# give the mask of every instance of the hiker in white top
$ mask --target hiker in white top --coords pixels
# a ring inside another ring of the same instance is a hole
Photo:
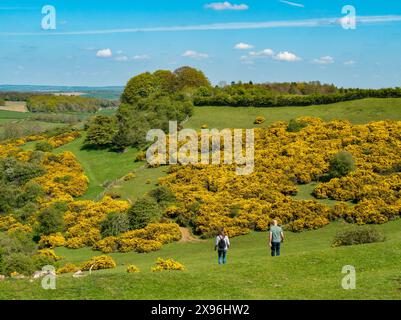
[[[228,236],[225,235],[224,230],[221,230],[216,238],[215,244],[215,248],[218,252],[218,263],[221,264],[226,264],[227,260],[227,251],[230,246],[230,242]]]

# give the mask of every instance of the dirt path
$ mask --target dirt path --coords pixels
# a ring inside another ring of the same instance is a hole
[[[188,228],[180,227],[180,229],[182,236],[181,240],[178,242],[196,242],[205,241],[191,235],[191,233]]]

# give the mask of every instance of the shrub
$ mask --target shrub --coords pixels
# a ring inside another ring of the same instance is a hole
[[[142,151],[139,151],[136,156],[135,161],[137,162],[144,161],[146,158],[146,152]]]
[[[84,271],[93,270],[105,269],[114,268],[116,267],[116,264],[113,259],[109,256],[105,255],[100,255],[102,256],[96,256],[87,261],[83,264],[81,269]]]
[[[2,258],[2,273],[10,275],[13,272],[17,272],[24,275],[30,275],[36,270],[36,266],[32,257],[23,253],[13,253]]]
[[[298,132],[303,129],[303,128],[307,126],[307,123],[300,121],[294,120],[296,119],[291,119],[287,127],[287,131],[290,132]]]
[[[260,116],[256,117],[256,118],[254,122],[254,124],[261,124],[265,122],[265,118],[263,116]]]
[[[171,190],[167,187],[165,186],[161,186],[151,191],[150,190],[149,195],[152,197],[160,204],[161,203],[166,203],[171,202],[175,200],[175,197]]]
[[[60,233],[55,233],[57,234],[46,235],[48,236],[42,235],[39,242],[40,247],[43,247],[52,248],[64,246],[66,244],[66,240],[62,234]]]
[[[74,273],[78,271],[80,269],[77,266],[71,263],[67,263],[56,271],[57,274],[70,273]]]
[[[140,270],[137,266],[133,265],[129,265],[127,268],[127,272],[130,273],[136,273],[140,272]]]
[[[116,236],[129,230],[130,224],[128,217],[126,213],[122,212],[123,213],[109,213],[106,218],[106,219],[101,222],[100,225],[100,232],[103,238],[104,237]]]
[[[368,243],[380,242],[385,241],[385,235],[378,230],[370,226],[356,226],[339,232],[336,234],[333,242],[333,246],[344,246],[361,244]]]
[[[66,208],[65,204],[55,204],[51,206],[44,209],[39,213],[37,217],[37,221],[39,225],[37,229],[38,233],[44,235],[48,235],[62,231],[64,226],[63,215],[67,208]]]
[[[168,270],[181,271],[185,270],[185,268],[181,263],[177,262],[172,259],[167,259],[165,260],[161,258],[158,258],[156,262],[156,265],[153,267],[151,269],[152,272],[156,272]]]
[[[127,175],[125,175],[123,179],[125,180],[123,181],[129,181],[135,178],[135,174],[132,172],[128,173]]]
[[[46,141],[40,141],[35,144],[35,150],[38,151],[47,152],[51,152],[53,149],[53,145]]]
[[[56,255],[56,254],[53,249],[41,249],[40,251],[39,249],[37,255],[49,258],[54,261],[57,261],[62,259],[62,257]]]
[[[351,153],[344,151],[342,151],[338,153],[330,160],[329,166],[329,170],[328,174],[330,178],[338,178],[343,177],[347,175],[352,171],[355,169],[355,163],[353,157]]]
[[[152,197],[145,197],[138,199],[128,211],[128,218],[132,229],[138,229],[143,228],[150,223],[158,220],[162,216],[162,212],[157,202]]]

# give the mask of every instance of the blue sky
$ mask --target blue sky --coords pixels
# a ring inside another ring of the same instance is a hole
[[[317,80],[347,87],[376,87],[401,86],[401,1],[387,0],[376,1],[366,0],[343,1],[333,0],[235,0],[225,1],[183,0],[157,0],[149,1],[127,0],[102,1],[86,0],[43,0],[0,0],[0,84],[88,85],[93,86],[124,85],[129,78],[137,73],[159,69],[174,69],[183,65],[189,65],[203,70],[213,83],[236,80],[260,82]],[[357,13],[357,24],[354,30],[342,28],[338,19],[343,17],[341,10],[345,4],[353,5]],[[41,29],[42,9],[47,4],[56,8],[57,30],[45,30]]]

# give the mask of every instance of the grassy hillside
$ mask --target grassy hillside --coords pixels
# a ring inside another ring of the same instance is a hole
[[[68,144],[56,149],[56,152],[70,151],[77,157],[90,181],[88,192],[84,196],[85,199],[95,199],[104,189],[104,183],[111,182],[122,177],[127,173],[141,166],[141,163],[134,162],[137,151],[138,150],[130,148],[124,153],[111,152],[107,150],[101,150],[83,149],[83,142],[86,136],[83,136]]]
[[[257,116],[265,116],[266,122],[261,126],[266,126],[277,121],[287,121],[291,119],[303,116],[310,116],[322,118],[324,121],[335,119],[347,119],[356,124],[388,119],[401,120],[401,99],[365,99],[325,105],[302,107],[286,107],[264,108],[240,107],[196,107],[194,116],[184,126],[190,128],[199,129],[203,124],[207,124],[209,128],[251,128],[256,126],[253,123]]]
[[[117,268],[93,272],[91,276],[75,280],[71,274],[60,276],[57,280],[57,290],[43,290],[38,279],[32,283],[27,280],[7,280],[1,283],[0,299],[236,299],[400,299],[401,271],[399,263],[401,252],[401,219],[386,224],[374,227],[386,232],[387,242],[336,248],[332,248],[331,244],[334,234],[344,226],[340,223],[333,223],[323,229],[296,234],[287,232],[287,238],[283,246],[283,253],[281,257],[273,258],[269,256],[266,233],[254,233],[232,239],[232,248],[229,253],[227,266],[218,266],[212,240],[188,243],[176,243],[165,246],[161,251],[147,254],[127,253],[110,254],[117,263]],[[187,269],[183,272],[173,272],[152,273],[150,269],[157,257],[172,258],[184,264]],[[71,250],[59,247],[57,254],[64,256],[63,262],[80,263],[93,256],[99,254],[88,249]],[[343,265],[353,265],[357,270],[356,290],[343,290],[340,282],[344,276],[341,272]],[[137,274],[126,274],[126,267],[130,264],[136,264],[142,271]]]

